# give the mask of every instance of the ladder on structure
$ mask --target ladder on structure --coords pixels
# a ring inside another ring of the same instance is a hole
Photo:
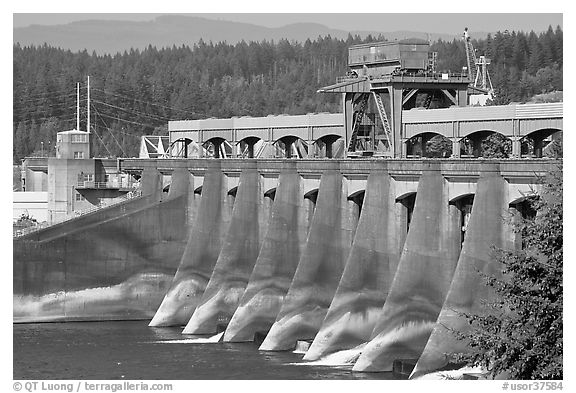
[[[429,109],[433,98],[434,97],[434,93],[427,93],[427,96],[423,106],[424,108]]]
[[[367,105],[369,96],[368,94],[364,94],[360,103],[359,109],[356,113],[356,116],[354,121],[353,128],[351,136],[348,147],[348,151],[355,151],[357,135],[359,130],[360,124],[362,121]]]
[[[389,147],[392,157],[394,153],[393,144],[393,139],[390,125],[381,96],[376,92],[372,92],[375,100],[376,104],[383,126],[386,138],[388,142]]]

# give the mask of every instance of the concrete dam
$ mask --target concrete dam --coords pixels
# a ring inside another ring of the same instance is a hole
[[[14,322],[149,319],[151,326],[184,326],[183,334],[222,334],[225,342],[257,341],[263,351],[293,350],[298,340],[311,343],[304,360],[316,360],[342,350],[355,350],[353,371],[390,371],[396,359],[417,359],[414,376],[446,367],[445,353],[465,350],[448,329],[462,331],[468,328],[460,313],[481,311],[481,303],[492,296],[478,272],[495,274],[500,270],[490,253],[493,246],[506,249],[518,247],[521,241],[511,228],[514,219],[522,214],[524,201],[538,186],[538,177],[559,165],[550,159],[371,159],[367,160],[215,159],[119,159],[121,171],[142,173],[142,196],[14,239]],[[169,190],[163,189],[162,177],[170,178]]]

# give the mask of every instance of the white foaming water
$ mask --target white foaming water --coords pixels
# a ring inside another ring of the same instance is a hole
[[[214,343],[218,343],[222,337],[224,333],[225,332],[221,332],[211,337],[205,338],[197,338],[178,340],[165,340],[155,341],[152,343],[175,344],[197,344]]]
[[[363,350],[367,343],[363,343],[354,348],[340,351],[333,353],[323,357],[316,361],[301,363],[290,363],[293,365],[318,366],[346,366],[353,365],[361,354]]]
[[[446,379],[462,380],[465,373],[475,374],[481,376],[487,372],[480,367],[465,367],[455,370],[451,370],[434,372],[427,374],[414,378],[414,380],[448,380]]]

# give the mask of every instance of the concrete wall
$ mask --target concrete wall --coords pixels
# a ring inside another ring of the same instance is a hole
[[[152,200],[147,196],[95,213],[89,217],[84,217],[13,240],[13,261],[14,281],[13,316],[15,322],[26,322],[78,320],[145,319],[153,316],[168,288],[184,249],[186,237],[187,197],[182,193],[164,201]]]

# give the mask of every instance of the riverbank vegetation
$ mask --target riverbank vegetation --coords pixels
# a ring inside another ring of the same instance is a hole
[[[488,302],[482,315],[465,315],[472,327],[469,332],[457,336],[466,341],[473,352],[456,356],[456,360],[487,369],[492,377],[503,376],[508,379],[563,379],[563,191],[562,168],[544,178],[541,190],[533,198],[528,198],[524,216],[515,223],[516,232],[521,236],[521,248],[512,251],[496,250],[494,256],[503,266],[503,277],[483,276],[485,283],[495,292],[495,300]]]

